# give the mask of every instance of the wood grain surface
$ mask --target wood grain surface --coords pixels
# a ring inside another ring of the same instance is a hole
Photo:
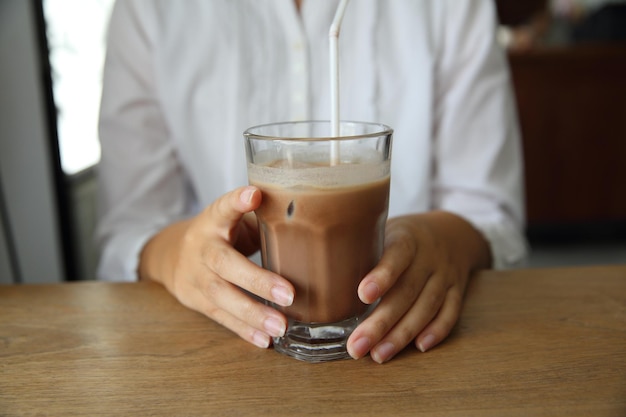
[[[377,365],[369,357],[358,361],[346,360],[322,364],[308,364],[247,344],[232,333],[200,315],[181,306],[160,285],[149,283],[119,283],[87,282],[45,285],[0,286],[0,416],[94,416],[103,415],[126,416],[158,415],[171,416],[331,416],[338,415],[361,416],[626,416],[626,266],[480,272],[471,282],[462,317],[452,334],[443,344],[424,355],[411,346],[386,365]]]

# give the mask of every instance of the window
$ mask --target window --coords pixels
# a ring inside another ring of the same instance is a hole
[[[111,9],[115,0],[43,0],[43,4],[52,73],[53,93],[58,116],[57,120],[59,147],[62,169],[68,175],[75,174],[94,165],[99,161],[100,153],[97,128],[101,89],[102,71],[106,45],[106,31]]]

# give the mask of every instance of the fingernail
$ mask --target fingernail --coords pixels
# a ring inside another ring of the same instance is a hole
[[[372,359],[376,362],[380,364],[389,360],[395,353],[396,349],[394,344],[390,342],[387,342],[375,348],[371,353]]]
[[[369,338],[363,337],[358,339],[351,345],[349,355],[354,359],[358,359],[364,356],[369,351],[371,343]]]
[[[257,346],[261,348],[268,348],[270,340],[269,341],[269,336],[261,332],[256,331],[253,335],[252,342]]]
[[[273,317],[268,317],[264,322],[264,327],[267,332],[272,336],[277,337],[281,337],[285,335],[286,328],[283,322]]]
[[[422,338],[420,342],[418,342],[418,348],[421,352],[425,352],[432,347],[433,344],[435,340],[435,337],[431,334],[430,334]]]
[[[293,302],[294,295],[291,291],[284,287],[280,286],[274,286],[271,290],[271,294],[274,302],[282,306],[290,306]]]
[[[248,204],[250,203],[256,189],[252,188],[253,187],[248,187],[241,193],[240,198],[241,202]]]
[[[369,303],[374,301],[378,298],[380,293],[380,289],[378,285],[373,282],[369,282],[363,289],[363,293],[364,297],[363,301]]]

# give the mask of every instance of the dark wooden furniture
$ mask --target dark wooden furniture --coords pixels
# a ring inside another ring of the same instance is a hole
[[[596,224],[626,224],[626,44],[609,46],[594,45],[556,48],[540,48],[524,53],[510,55],[510,64],[518,104],[525,154],[528,226],[557,225],[570,226]]]

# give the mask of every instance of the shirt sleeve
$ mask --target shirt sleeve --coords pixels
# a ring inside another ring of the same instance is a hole
[[[137,270],[140,253],[147,240],[159,230],[173,221],[184,216],[187,210],[186,180],[173,147],[165,120],[160,109],[153,66],[152,50],[156,37],[157,14],[148,1],[119,0],[115,5],[110,20],[103,80],[103,89],[100,113],[99,132],[101,147],[101,160],[98,166],[98,224],[96,232],[96,240],[100,250],[100,259],[97,274],[98,279],[116,281],[132,281],[137,279]]]
[[[435,179],[433,187],[434,208],[450,211],[463,217],[482,233],[489,243],[494,267],[501,268],[517,266],[524,262],[527,255],[527,245],[524,235],[525,210],[524,201],[523,160],[519,128],[506,56],[496,40],[497,19],[493,3],[480,0],[456,1],[442,1],[443,13],[440,28],[442,39],[438,47],[434,133]]]

